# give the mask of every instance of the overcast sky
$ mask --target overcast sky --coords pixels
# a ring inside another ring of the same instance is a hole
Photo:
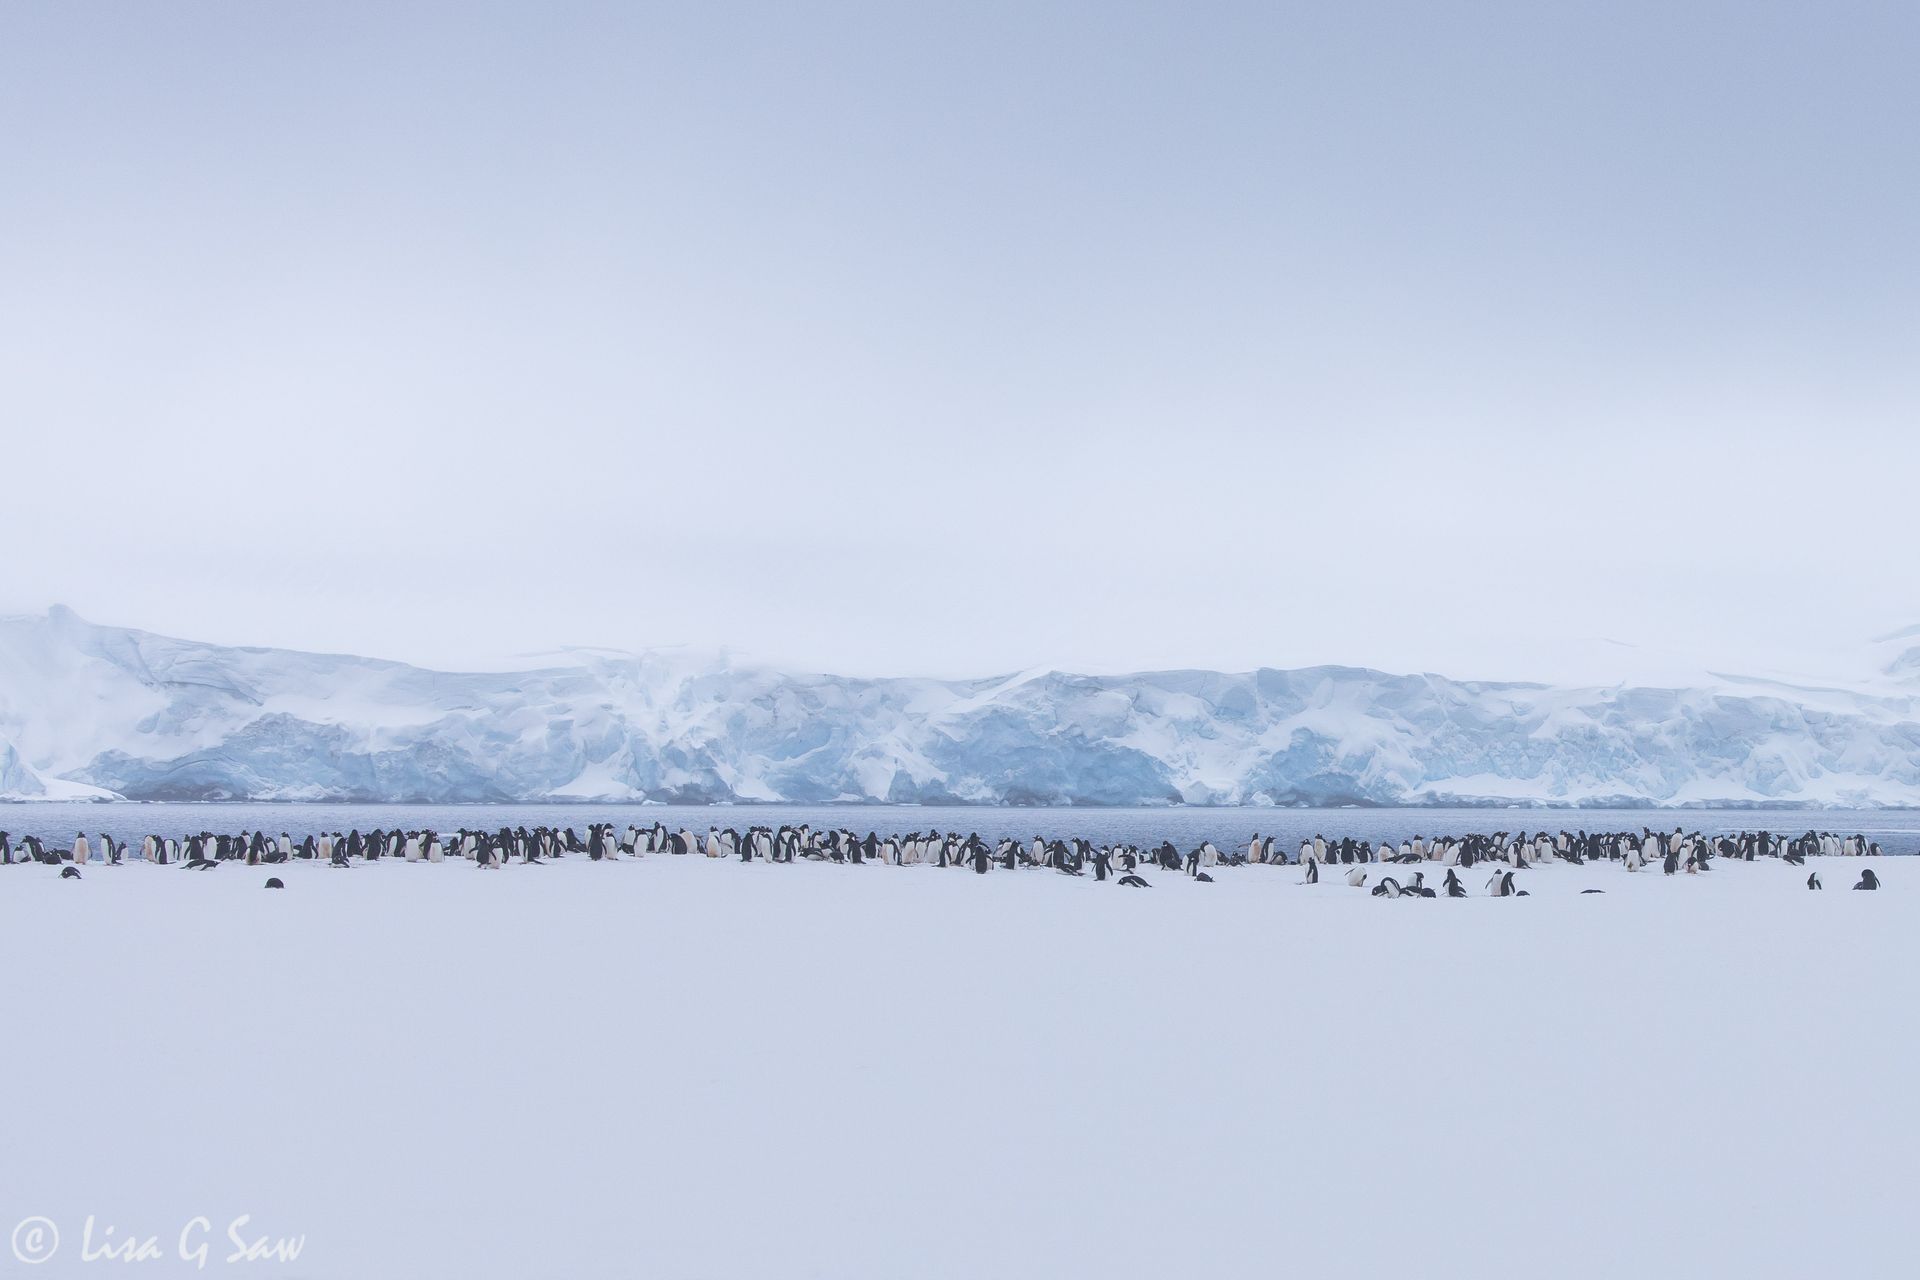
[[[1473,675],[1548,673],[1599,637],[1753,664],[1831,637],[1850,644],[1920,617],[1920,8],[1910,3],[1458,4],[795,3],[759,4],[6,4],[0,16],[0,612],[69,604],[90,618],[222,641],[347,650],[460,666],[554,645],[725,645],[769,661],[858,673],[984,674],[1045,664],[1095,670],[1345,662]]]

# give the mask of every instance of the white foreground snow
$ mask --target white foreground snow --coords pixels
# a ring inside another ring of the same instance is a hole
[[[1863,860],[1822,860],[1825,894],[1807,893],[1802,869],[1723,862],[1699,878],[1559,866],[1520,874],[1528,899],[1487,899],[1475,868],[1470,901],[1375,900],[1338,879],[1302,888],[1297,868],[1220,869],[1214,886],[1151,870],[1149,892],[1034,872],[737,863],[663,857],[606,865],[576,858],[483,874],[467,864],[257,868],[89,867],[76,885],[46,867],[0,868],[1,1013],[9,1051],[0,1230],[38,1214],[60,1231],[59,1251],[32,1271],[0,1252],[0,1274],[180,1274],[179,1233],[201,1215],[208,1273],[333,1277],[561,1277],[1912,1276],[1920,1257],[1908,1211],[1919,1122],[1920,864],[1880,858],[1882,893],[1849,892]],[[245,1213],[244,1238],[305,1236],[297,1263],[225,1264],[227,1223]],[[78,1260],[88,1214],[95,1244],[153,1237],[162,1258],[141,1264]]]

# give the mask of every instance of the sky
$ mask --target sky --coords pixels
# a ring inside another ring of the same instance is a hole
[[[1920,76],[1920,9],[1909,3],[1016,3],[762,4],[6,4],[0,20],[0,613],[67,604],[89,618],[203,639],[354,652],[467,668],[562,645],[723,647],[764,662],[857,674],[981,675],[1048,665],[1088,671],[1346,664],[1548,679],[1638,648],[1753,670],[1920,622]]]

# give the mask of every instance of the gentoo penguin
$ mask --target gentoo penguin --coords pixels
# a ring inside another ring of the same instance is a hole
[[[81,874],[77,867],[72,866],[68,866],[63,868],[60,874],[60,878],[65,879],[77,879],[81,878]]]
[[[1500,897],[1509,896],[1517,896],[1514,884],[1514,872],[1510,870],[1503,873],[1496,872],[1488,883],[1488,888],[1492,896]]]
[[[1363,867],[1357,866],[1345,877],[1350,887],[1364,887],[1367,878],[1367,874]]]
[[[1863,869],[1860,881],[1853,888],[1857,890],[1876,890],[1880,887],[1878,878],[1872,869]]]
[[[1317,884],[1319,880],[1319,861],[1309,852],[1304,852],[1303,859],[1305,866],[1305,877],[1303,884]]]
[[[1129,887],[1138,887],[1142,888],[1151,887],[1149,883],[1139,876],[1134,874],[1127,874],[1119,877],[1117,883]]]
[[[77,864],[83,865],[89,862],[90,856],[89,842],[83,833],[79,833],[72,847],[72,861]]]
[[[1402,896],[1401,886],[1393,877],[1384,877],[1381,882],[1371,890],[1371,897],[1397,898]]]
[[[285,887],[283,881],[277,877],[269,877],[265,883],[264,887],[268,889],[282,889]]]
[[[1824,888],[1816,871],[1808,876],[1807,886],[1809,890],[1820,890]]]

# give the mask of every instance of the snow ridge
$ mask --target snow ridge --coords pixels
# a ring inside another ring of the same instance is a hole
[[[1285,805],[1531,803],[1566,804],[1920,806],[1920,652],[1902,635],[1872,651],[1873,679],[1817,686],[1704,674],[1700,687],[1576,687],[1469,681],[1341,667],[1244,672],[1171,671],[1097,677],[1038,669],[986,680],[874,679],[791,673],[717,656],[561,650],[548,667],[495,673],[445,673],[378,659],[206,644],[92,624],[59,607],[42,616],[0,619],[0,797],[467,802],[559,800],[1147,805],[1175,803]]]

